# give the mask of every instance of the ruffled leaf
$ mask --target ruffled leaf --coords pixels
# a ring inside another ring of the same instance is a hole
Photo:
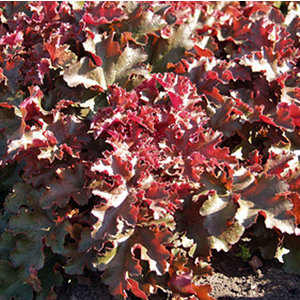
[[[57,169],[56,172],[57,179],[54,179],[50,182],[46,192],[43,194],[40,200],[41,206],[44,208],[48,208],[54,205],[61,207],[63,207],[71,200],[71,196],[78,204],[82,205],[86,204],[90,195],[90,193],[87,187],[85,187],[84,166],[79,164],[77,167],[71,168],[65,168]]]
[[[286,192],[288,189],[288,185],[285,181],[281,180],[275,175],[267,175],[263,173],[254,178],[249,174],[244,174],[243,178],[237,178],[235,192],[239,194],[241,198],[238,201],[240,207],[235,218],[246,228],[255,222],[255,221],[259,213],[266,217],[265,223],[267,228],[271,229],[275,227],[279,229],[282,232],[293,233],[295,228],[294,218],[290,212],[288,211],[292,209],[292,204],[288,198]]]

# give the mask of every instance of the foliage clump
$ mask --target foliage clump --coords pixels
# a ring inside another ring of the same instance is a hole
[[[247,234],[263,258],[273,258],[285,248],[290,252],[282,257],[286,270],[298,273],[300,208],[299,185],[300,180],[299,155],[300,100],[299,55],[299,4],[294,2],[282,4],[284,15],[273,3],[253,2],[151,2],[1,2],[0,7],[0,96],[0,173],[1,181],[0,248],[0,294],[9,299],[56,299],[55,287],[62,283],[63,277],[82,274],[87,270],[103,271],[102,279],[115,297],[126,298],[128,290],[141,299],[146,299],[159,292],[171,295],[175,299],[209,299],[210,286],[199,284],[200,277],[211,275],[210,261],[213,249],[227,251]]]

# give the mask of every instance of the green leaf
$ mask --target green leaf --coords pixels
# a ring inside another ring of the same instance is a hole
[[[83,84],[85,88],[89,88],[93,86],[99,86],[106,90],[106,82],[104,73],[102,68],[95,66],[89,58],[85,57],[79,61],[73,64],[68,68],[64,72],[63,78],[67,83],[71,87],[75,87],[81,84]]]
[[[248,262],[251,257],[252,256],[250,250],[248,249],[250,248],[245,245],[241,244],[240,247],[240,252],[239,252],[234,256],[238,257],[242,257],[241,258],[244,262]]]
[[[76,246],[75,245],[71,245],[65,248],[64,255],[68,257],[68,260],[64,268],[66,273],[72,275],[79,275],[83,274],[83,271],[85,267],[90,268],[88,269],[93,269],[92,264],[92,262],[95,258],[97,252],[93,249],[89,251],[81,252],[78,251]]]
[[[36,236],[32,234],[24,237],[19,237],[16,243],[16,248],[11,251],[10,256],[12,263],[16,266],[24,266],[24,274],[30,274],[30,269],[33,267],[38,270],[43,267],[44,263],[45,256],[43,250],[43,244],[40,237],[36,237]]]
[[[84,227],[81,232],[80,239],[78,246],[78,250],[81,252],[87,251],[88,250],[92,247],[95,246],[95,239],[93,239],[91,234],[92,230],[90,227]]]
[[[284,267],[285,271],[296,274],[300,275],[300,271],[299,267],[300,261],[300,236],[290,235],[285,235],[284,240],[283,247],[289,250],[289,252],[283,256],[284,263]]]
[[[183,210],[175,212],[176,230],[180,233],[186,233],[186,235],[189,239],[193,239],[197,247],[195,251],[195,257],[205,257],[209,256],[210,249],[210,245],[208,239],[208,235],[207,231],[204,226],[204,217],[200,215],[200,209],[205,201],[207,200],[207,196],[204,195],[197,197],[196,201],[192,200],[193,196],[189,195],[185,200],[183,206]]]
[[[33,299],[33,291],[31,286],[22,281],[19,277],[18,269],[13,266],[7,261],[0,261],[0,299],[9,299],[13,296],[15,300],[24,300]],[[2,298],[3,295],[6,298]]]
[[[183,210],[175,212],[176,230],[180,233],[186,233],[186,237],[194,241],[195,247],[193,255],[196,257],[206,257],[210,255],[210,249],[214,249],[227,251],[230,249],[231,245],[236,243],[244,232],[244,228],[234,219],[235,214],[237,210],[237,206],[229,195],[220,197],[216,192],[205,195],[199,194],[191,195],[185,199]]]
[[[150,63],[153,65],[153,72],[165,72],[168,63],[176,63],[180,61],[184,56],[185,51],[192,49],[194,45],[191,38],[197,26],[197,21],[200,15],[200,11],[196,10],[194,15],[189,16],[189,24],[182,24],[178,26],[172,26],[168,37],[161,38],[154,43],[150,38],[148,45],[147,53],[151,59]]]
[[[46,212],[38,212],[34,211],[32,212],[26,208],[21,208],[18,215],[12,217],[9,222],[8,228],[13,231],[14,231],[15,234],[21,233],[28,234],[26,233],[34,234],[40,237],[44,236],[49,229],[53,224],[53,223],[49,218]]]
[[[18,215],[11,217],[8,224],[8,227],[17,237],[16,247],[10,252],[10,257],[12,261],[15,266],[22,266],[24,269],[24,274],[30,274],[30,269],[33,267],[38,270],[42,268],[44,264],[45,256],[43,250],[44,246],[43,239],[46,236],[49,229],[53,224],[46,213],[42,211],[39,213],[35,211],[30,211],[26,208],[21,208]]]
[[[208,200],[204,202],[200,210],[200,215],[205,216],[204,225],[207,230],[209,236],[208,239],[209,239],[211,248],[224,251],[228,251],[232,245],[238,242],[242,235],[245,229],[235,219],[235,215],[238,208],[236,202],[235,204],[231,196],[218,196],[216,193],[212,194],[212,193],[208,195]]]
[[[250,230],[251,230],[251,247],[255,246],[259,249],[261,254],[264,259],[272,259],[275,257],[278,246],[280,241],[280,238],[279,233],[272,229],[267,229],[264,222],[265,221],[263,217],[259,216],[257,221]]]
[[[22,160],[21,162],[15,162],[11,164],[9,163],[2,167],[0,171],[0,186],[1,190],[11,190],[14,185],[14,184],[22,182],[24,182],[19,174],[20,171],[24,168],[25,164]]]
[[[6,198],[6,200],[4,206],[7,212],[11,213],[9,214],[14,214],[18,213],[20,207],[23,206],[28,206],[29,202],[28,196],[32,190],[32,188],[28,185],[24,183],[19,183],[14,186],[13,191],[13,192],[9,194]]]
[[[55,286],[59,286],[61,285],[63,281],[63,277],[57,269],[56,271],[56,264],[57,264],[62,261],[61,257],[56,255],[52,255],[45,261],[45,265],[42,269],[38,271],[38,278],[40,279],[42,287],[42,291],[37,294],[36,299],[37,300],[42,300],[47,299],[47,296],[51,295],[55,300],[56,293],[54,292],[54,288]]]
[[[0,106],[0,129],[5,129],[5,133],[8,137],[15,136],[18,132],[18,130],[22,129],[22,125],[23,125],[21,117],[17,114],[17,108],[12,105],[4,103],[3,102]]]
[[[167,26],[167,23],[163,16],[158,12],[166,7],[158,2],[151,4],[151,9],[148,9],[149,4],[146,2],[124,2],[124,10],[129,14],[129,18],[127,20],[123,20],[122,27],[115,28],[116,32],[119,34],[125,33],[126,34],[130,33],[134,39],[141,43],[145,41],[145,36],[150,33],[154,33],[163,28]],[[137,12],[142,5],[143,9],[137,15]]]
[[[16,139],[20,138],[23,133],[25,128],[25,124],[21,117],[17,114],[17,108],[12,105],[5,103],[0,103],[0,147],[1,145],[0,155],[6,154],[5,153],[6,148],[8,139]]]
[[[6,231],[2,233],[0,237],[0,256],[1,260],[5,259],[9,259],[9,255],[12,248],[13,249],[15,247],[16,243],[16,237],[10,232]]]
[[[20,90],[17,91],[17,93],[11,93],[8,88],[2,88],[0,92],[0,102],[4,103],[5,102],[15,105],[17,108],[25,98],[24,92],[23,92]]]
[[[66,228],[70,223],[68,221],[64,221],[64,222],[57,224],[51,228],[45,240],[47,247],[50,247],[53,252],[54,253],[61,254],[64,252],[64,248],[65,238],[67,233]]]
[[[240,199],[238,200],[239,208],[235,217],[239,222],[243,226],[246,228],[255,223],[258,214],[264,214],[266,218],[265,221],[266,227],[272,229],[276,227],[284,233],[293,233],[295,228],[295,221],[293,215],[287,212],[292,209],[293,205],[285,193],[289,187],[285,181],[279,179],[276,175],[272,176],[263,173],[255,177],[246,172],[240,179],[237,175],[234,189],[236,194],[240,194]]]
[[[107,36],[99,34],[95,34],[93,38],[89,37],[84,43],[85,50],[91,53],[96,60],[99,60],[98,65],[93,64],[91,60],[85,57],[65,70],[63,77],[64,79],[70,87],[74,87],[83,84],[85,88],[89,88],[93,86],[99,86],[106,91],[108,85],[111,85],[115,83],[125,84],[126,82],[132,74],[139,74],[144,75],[148,73],[145,66],[141,63],[146,61],[147,56],[143,51],[141,47],[134,47],[128,44],[123,51],[121,51],[118,43],[113,40],[113,35]]]

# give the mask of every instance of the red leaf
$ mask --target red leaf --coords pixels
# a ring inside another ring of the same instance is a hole
[[[291,200],[293,204],[293,207],[292,212],[294,215],[296,219],[296,224],[299,225],[300,223],[300,195],[297,193],[294,192],[290,194],[289,197]]]
[[[269,154],[268,160],[267,161],[264,167],[265,172],[271,175],[275,175],[281,176],[281,174],[285,169],[289,167],[289,166],[288,162],[292,160],[294,156],[292,153],[285,153],[284,151],[279,154],[276,154],[271,151]]]
[[[193,86],[188,78],[181,76],[177,76],[172,73],[165,73],[164,75],[160,74],[153,76],[157,81],[165,90],[168,94],[170,98],[172,104],[176,110],[183,109],[190,109],[196,105],[196,103],[200,101],[199,95],[197,95],[196,88]],[[146,82],[149,84],[151,81]]]
[[[294,112],[296,111],[292,109],[295,107],[291,107],[290,109],[286,108],[283,104],[283,106],[279,106],[276,112],[272,117],[273,117],[275,123],[279,126],[289,130],[294,130],[294,124],[298,122],[293,123],[295,121],[292,117],[296,115],[291,115],[290,111],[294,111]],[[300,113],[300,108],[299,111]]]
[[[292,117],[294,122],[295,126],[300,127],[300,107],[295,104],[291,104],[290,108],[289,106],[290,113],[290,117]]]
[[[96,205],[92,211],[93,215],[98,218],[98,221],[94,224],[93,229],[93,237],[97,239],[104,239],[108,235],[116,235],[119,230],[117,226],[119,218],[121,218],[127,222],[127,224],[134,226],[137,222],[138,219],[139,209],[135,204],[135,199],[131,197],[127,197],[118,207],[109,206],[102,205],[98,207]]]
[[[5,35],[6,36],[1,37],[0,41],[0,45],[7,45],[14,46],[21,45],[24,39],[24,35],[23,32],[19,31],[14,33]]]
[[[300,169],[298,168],[294,170],[290,170],[286,177],[287,182],[289,183],[290,189],[291,190],[297,192],[300,190]]]
[[[233,157],[229,156],[229,152],[227,148],[221,148],[217,146],[221,141],[221,134],[210,130],[203,133],[203,129],[195,127],[191,129],[186,130],[179,134],[179,132],[173,129],[167,129],[166,133],[167,141],[171,148],[175,146],[178,152],[181,152],[183,156],[188,156],[195,152],[197,152],[204,156],[208,161],[212,158],[219,162],[234,162],[237,160]]]
[[[192,201],[191,197],[185,200],[183,210],[175,213],[176,222],[177,226],[177,231],[182,232],[186,232],[188,238],[193,239],[197,246],[195,252],[195,256],[206,257],[210,255],[210,245],[208,239],[209,235],[204,226],[204,217],[200,215],[200,209],[205,201],[207,200],[207,196],[200,196],[196,201]]]
[[[139,285],[137,281],[130,279],[128,279],[128,284],[129,282],[130,289],[135,296],[139,298],[147,300],[148,298],[146,294],[139,288]]]
[[[95,3],[88,3],[85,13],[83,16],[83,21],[84,21],[88,24],[96,25],[107,24],[127,18],[127,17],[123,10],[119,7],[117,3],[109,2],[103,2],[95,6]]]
[[[210,57],[214,56],[213,52],[211,50],[207,49],[202,49],[196,45],[195,44],[194,49],[195,49],[197,54],[201,57],[205,56],[206,57]]]
[[[59,3],[55,1],[50,1],[41,4],[43,7],[43,11],[45,15],[45,19],[49,22],[50,21],[58,20],[59,19],[59,15],[58,14],[57,9],[59,5]]]
[[[113,295],[121,295],[124,297],[128,296],[124,290],[129,290],[133,286],[136,292],[143,296],[144,294],[138,287],[137,283],[135,283],[132,277],[139,276],[142,270],[139,259],[133,257],[135,246],[142,247],[142,251],[141,255],[143,260],[148,260],[150,265],[155,265],[156,272],[163,274],[165,271],[167,266],[166,261],[170,255],[163,244],[170,238],[170,233],[167,231],[161,231],[156,228],[152,229],[138,226],[130,236],[124,241],[119,243],[116,254],[107,265],[98,265],[98,268],[105,269],[103,276],[103,281],[108,285],[110,290]]]
[[[252,172],[259,172],[263,170],[262,163],[262,155],[260,155],[258,150],[254,150],[249,154],[249,158],[247,162],[249,170]]]
[[[189,273],[183,273],[178,275],[174,275],[169,281],[169,285],[173,291],[178,293],[182,295],[190,294],[195,295],[199,298],[197,299],[206,300],[211,300],[215,299],[213,298],[208,295],[211,291],[212,290],[210,285],[196,285],[192,283],[191,274]]]
[[[262,72],[265,74],[267,81],[271,82],[286,72],[291,68],[286,61],[279,60],[279,54],[275,52],[272,48],[267,46],[264,42],[260,51],[255,51],[248,55],[243,56],[241,60],[240,59],[240,64],[251,67],[253,72]]]
[[[69,50],[68,51],[69,45],[62,45],[61,36],[59,35],[55,35],[57,36],[51,36],[49,41],[45,43],[44,44],[44,45],[48,52],[50,56],[53,65],[55,66],[59,66],[64,67],[75,61],[75,59],[76,55]]]
[[[71,197],[80,205],[85,205],[88,201],[90,194],[88,190],[85,186],[85,181],[84,166],[80,164],[75,168],[61,168],[56,170],[56,174],[57,178],[54,179],[49,182],[48,189],[42,196],[40,200],[41,206],[44,208],[48,208],[54,205],[61,207],[65,207],[68,202],[69,202]]]
[[[41,99],[43,98],[43,94],[41,90],[40,90],[38,86],[33,86],[29,88],[30,93],[30,97],[29,97],[22,102],[20,106],[21,109],[23,114],[24,121],[26,121],[39,117],[41,114]]]
[[[212,290],[211,286],[209,285],[203,285],[197,286],[199,285],[194,285],[193,287],[196,293],[196,297],[197,295],[198,299],[205,300],[214,300],[214,298],[208,295]]]

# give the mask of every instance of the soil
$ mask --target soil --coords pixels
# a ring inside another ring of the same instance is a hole
[[[252,268],[250,265],[239,258],[233,256],[228,253],[221,252],[213,254],[212,265],[214,269],[213,275],[202,279],[201,283],[205,284],[210,283],[212,288],[211,296],[219,300],[249,300],[253,299],[280,300],[300,300],[300,276],[286,273],[283,269],[281,263],[277,260],[271,260],[263,261],[261,268]],[[58,300],[113,300],[116,299],[110,295],[105,285],[101,282],[100,273],[94,272],[87,277],[78,278],[78,280],[70,280],[65,282],[61,287],[57,288]],[[154,297],[157,300],[162,300],[166,298],[163,295]],[[128,300],[137,300],[138,298],[129,295]]]

